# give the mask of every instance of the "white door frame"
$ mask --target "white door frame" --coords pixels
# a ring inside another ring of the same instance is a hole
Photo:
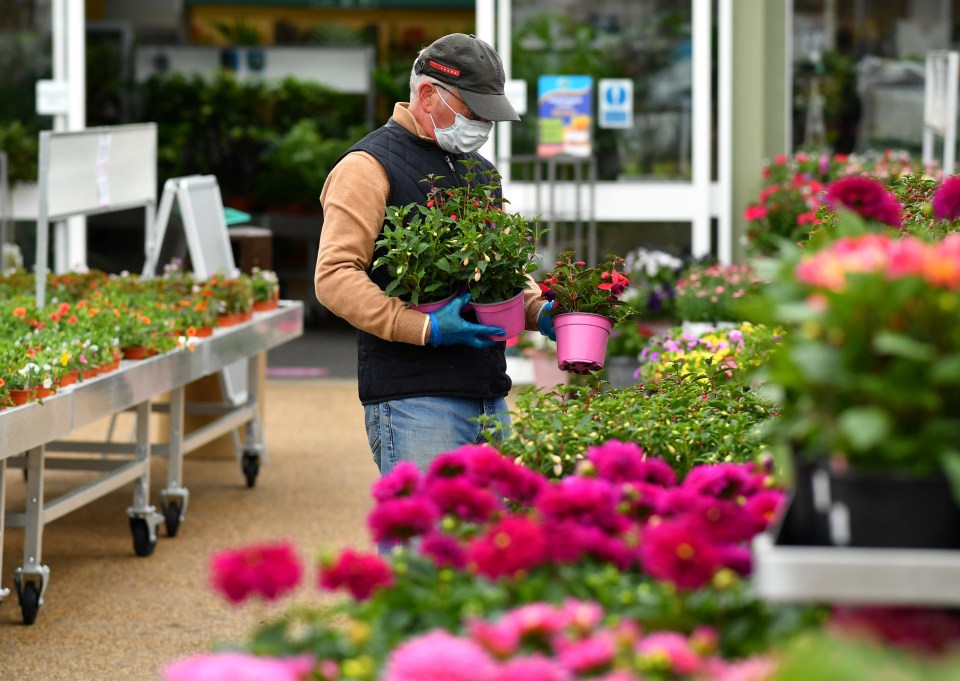
[[[697,257],[714,255],[724,264],[732,261],[732,0],[718,0],[718,106],[717,181],[711,181],[712,148],[711,91],[712,63],[710,45],[713,21],[711,0],[689,0],[692,4],[692,179],[688,182],[642,181],[597,182],[594,220],[598,222],[678,222],[691,224],[692,254]],[[478,37],[494,45],[502,58],[508,79],[512,73],[511,34],[512,0],[476,0],[476,28]],[[509,161],[511,141],[510,123],[498,123],[493,141],[481,151],[489,157],[494,157],[503,175],[512,209],[531,214],[537,199],[533,183],[509,180]],[[716,250],[711,245],[711,220],[715,218],[718,224],[718,241]]]

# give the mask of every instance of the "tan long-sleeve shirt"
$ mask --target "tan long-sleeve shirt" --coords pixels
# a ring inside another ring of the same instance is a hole
[[[429,335],[429,316],[411,309],[399,298],[387,296],[369,277],[368,272],[385,216],[390,187],[386,171],[381,164],[365,151],[347,154],[330,172],[320,195],[324,219],[315,272],[315,290],[318,301],[328,310],[344,319],[357,328],[389,341],[425,345]],[[542,304],[539,289],[532,279],[524,295],[527,329],[537,329],[536,320]],[[393,112],[393,120],[423,139],[433,141],[417,122],[404,103],[397,103]]]

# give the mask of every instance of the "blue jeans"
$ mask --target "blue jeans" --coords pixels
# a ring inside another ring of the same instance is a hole
[[[373,404],[365,406],[365,425],[372,454],[382,476],[389,474],[400,461],[410,461],[425,473],[437,455],[456,449],[464,444],[478,444],[484,441],[481,436],[482,424],[472,420],[482,415],[492,416],[502,424],[501,438],[509,433],[510,421],[505,399],[483,400],[449,397],[416,397]]]

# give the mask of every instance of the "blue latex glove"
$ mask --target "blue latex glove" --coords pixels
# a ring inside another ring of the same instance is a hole
[[[470,293],[468,292],[456,297],[451,302],[428,315],[430,319],[430,330],[429,343],[434,346],[461,344],[476,348],[483,348],[491,346],[497,341],[489,336],[493,335],[505,336],[504,328],[475,324],[467,321],[460,315],[464,306],[470,299]]]
[[[540,333],[553,341],[556,341],[556,336],[554,324],[553,315],[549,314],[550,310],[554,307],[554,301],[550,301],[541,307],[537,322]]]

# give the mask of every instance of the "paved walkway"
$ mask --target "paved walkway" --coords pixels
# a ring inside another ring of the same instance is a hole
[[[208,588],[208,559],[214,550],[256,541],[290,537],[312,565],[298,600],[322,601],[313,585],[317,552],[349,545],[372,549],[363,521],[371,505],[368,491],[378,474],[369,454],[355,380],[268,380],[265,402],[265,438],[269,456],[253,489],[247,489],[230,452],[185,458],[185,483],[191,495],[184,523],[175,539],[161,536],[152,557],[135,557],[125,511],[132,501],[129,486],[50,524],[44,531],[43,560],[52,570],[44,604],[34,626],[23,626],[15,595],[0,606],[0,679],[7,681],[149,681],[159,678],[159,670],[170,660],[208,649],[213,642],[242,639],[256,621],[277,608],[259,605],[234,608]],[[12,572],[22,559],[22,530],[6,531],[2,585],[12,587]],[[73,487],[84,473],[49,472],[46,482],[48,497],[66,486]],[[22,509],[21,471],[9,471],[9,510]],[[153,464],[151,499],[156,501],[164,478],[164,460]],[[322,347],[301,344],[310,359]],[[272,353],[270,365],[284,365]],[[291,366],[309,364],[289,357]],[[355,368],[338,366],[337,372],[352,372]],[[340,334],[345,349],[349,346],[348,336]],[[324,367],[322,359],[311,364]]]

